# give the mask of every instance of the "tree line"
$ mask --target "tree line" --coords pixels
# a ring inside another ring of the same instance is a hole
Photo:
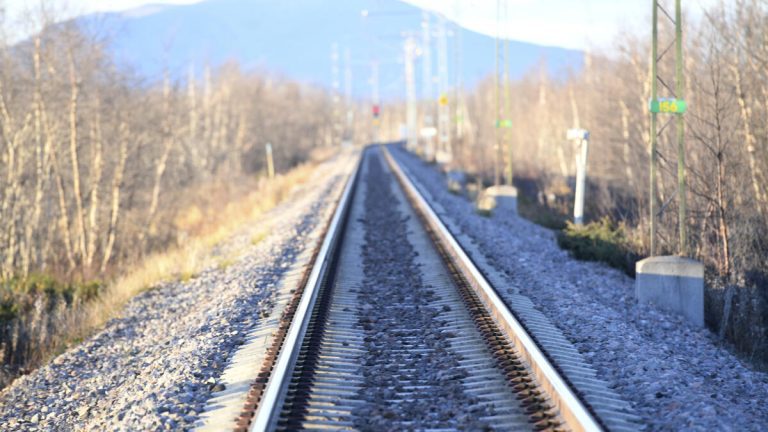
[[[732,0],[707,9],[699,22],[684,21],[685,98],[688,104],[685,133],[688,204],[687,226],[690,254],[707,265],[707,318],[715,328],[750,354],[760,350],[768,362],[768,126],[768,3],[764,0]],[[507,182],[510,161],[515,183],[543,206],[571,214],[577,148],[565,138],[569,128],[583,128],[591,131],[588,165],[587,217],[594,221],[607,217],[621,225],[636,255],[649,254],[649,169],[650,29],[648,34],[625,33],[617,36],[610,52],[593,51],[585,53],[583,67],[559,77],[549,76],[545,64],[520,79],[507,81],[490,75],[463,96],[456,96],[453,137],[454,166],[481,177],[487,185],[493,183],[496,171]],[[657,195],[653,197],[658,211],[657,255],[678,253],[676,136],[673,116],[659,116]],[[670,87],[674,85],[674,55],[666,55],[659,64],[659,73]],[[405,108],[397,103],[385,111],[384,124],[405,124]],[[674,41],[674,24],[660,19],[660,51]],[[511,120],[511,128],[496,128],[496,120]],[[670,97],[669,91],[660,83],[660,96]]]
[[[463,120],[463,135],[453,135],[456,164],[491,179],[495,163],[499,163],[503,176],[508,159],[512,159],[515,177],[536,179],[544,196],[572,193],[566,180],[575,176],[576,147],[565,138],[566,129],[581,127],[591,132],[588,174],[593,187],[589,201],[593,220],[607,214],[636,226],[639,246],[647,251],[650,121],[648,103],[650,96],[649,67],[650,38],[645,35],[624,34],[618,37],[613,53],[586,52],[583,67],[564,78],[550,78],[543,67],[509,84],[509,110],[502,103],[498,117],[495,111],[498,88],[493,77],[487,78],[465,97],[467,118]],[[687,221],[693,255],[703,259],[721,276],[742,277],[751,270],[768,270],[766,219],[768,212],[768,42],[764,28],[768,20],[768,4],[763,0],[739,0],[708,9],[701,24],[685,26],[686,122],[686,141],[690,210]],[[660,117],[658,196],[654,198],[661,206],[659,239],[663,254],[677,253],[676,198],[677,167],[674,123],[664,124],[673,117]],[[661,76],[674,77],[674,59],[670,55],[659,65]],[[496,118],[510,119],[513,126],[508,129],[494,127]],[[674,28],[662,26],[659,34],[671,43]],[[495,161],[495,143],[501,142],[501,161]]]
[[[167,72],[155,82],[148,82],[116,64],[110,54],[108,42],[73,22],[47,25],[26,41],[0,48],[0,240],[0,280],[40,272],[85,280],[106,275],[122,264],[178,242],[181,234],[173,221],[184,207],[184,195],[192,197],[202,185],[237,182],[240,178],[260,175],[264,168],[264,145],[272,142],[277,170],[283,170],[303,160],[312,148],[331,144],[338,137],[330,113],[331,98],[324,90],[261,74],[243,72],[235,63],[202,70],[189,69],[184,77],[173,77]]]
[[[707,265],[706,317],[712,326],[744,352],[768,362],[768,153],[768,37],[764,27],[768,21],[768,3],[764,0],[733,0],[707,9],[701,22],[684,26],[685,93],[688,107],[685,130],[688,209],[686,222],[691,255]],[[509,84],[510,107],[497,116],[494,99],[498,88],[493,78],[488,78],[466,97],[467,115],[464,137],[457,137],[455,149],[460,165],[492,180],[495,142],[502,141],[501,173],[511,157],[516,181],[534,179],[542,205],[555,205],[560,197],[566,204],[559,207],[568,211],[572,200],[577,148],[565,138],[566,129],[580,127],[591,131],[588,177],[591,186],[587,198],[587,215],[596,220],[606,216],[625,225],[625,234],[639,256],[649,253],[649,160],[650,120],[648,104],[650,97],[649,57],[651,41],[648,35],[624,34],[617,37],[612,54],[585,53],[583,68],[562,79],[537,71]],[[677,148],[673,116],[660,117],[658,151],[657,206],[659,255],[678,253],[677,198]],[[659,73],[672,86],[674,75],[674,57],[669,55],[659,65]],[[670,22],[660,27],[660,50],[673,41],[674,29]],[[513,127],[507,130],[492,127],[495,118],[511,118]],[[667,90],[660,84],[660,96]]]

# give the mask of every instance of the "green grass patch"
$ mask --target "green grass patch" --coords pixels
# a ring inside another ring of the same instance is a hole
[[[638,259],[627,236],[627,228],[623,223],[617,224],[606,217],[601,220],[580,226],[567,222],[567,226],[557,234],[557,240],[560,247],[569,251],[576,258],[582,260],[603,262],[615,268],[620,269],[632,277],[635,273],[635,264]]]
[[[4,289],[16,294],[31,295],[44,295],[50,297],[60,297],[64,299],[69,303],[75,300],[87,301],[96,297],[104,285],[101,281],[76,282],[65,282],[47,274],[38,273],[34,273],[24,277],[14,277],[0,283]]]
[[[269,233],[268,231],[262,231],[254,235],[251,239],[251,243],[254,247],[260,243],[266,238]]]
[[[492,215],[492,210],[483,208],[476,208],[475,210],[478,215],[485,217],[491,217]]]
[[[4,323],[12,320],[18,316],[19,310],[19,305],[16,301],[13,295],[8,294],[10,293],[3,292],[0,301],[0,323]]]
[[[518,211],[519,215],[537,224],[553,230],[562,230],[566,228],[567,224],[567,217],[561,213],[549,207],[539,204],[538,202],[523,194],[518,194]]]
[[[12,320],[33,306],[35,299],[42,297],[46,299],[46,304],[51,305],[58,301],[64,301],[67,305],[76,302],[87,302],[97,297],[105,285],[100,281],[76,282],[66,282],[47,274],[34,273],[24,277],[14,277],[0,282],[0,323]]]
[[[237,260],[233,258],[223,258],[218,261],[218,269],[223,271],[235,264]]]
[[[192,280],[192,279],[196,278],[197,274],[197,273],[190,271],[186,271],[179,274],[179,281],[183,283],[186,283]]]

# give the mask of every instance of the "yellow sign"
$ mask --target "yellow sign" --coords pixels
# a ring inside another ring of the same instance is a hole
[[[439,97],[439,105],[443,106],[447,106],[449,101],[447,95],[444,94]]]

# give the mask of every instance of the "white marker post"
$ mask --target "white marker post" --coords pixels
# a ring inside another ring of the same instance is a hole
[[[431,126],[420,128],[420,136],[424,139],[425,145],[424,154],[423,156],[425,161],[429,162],[433,162],[435,158],[435,150],[433,144],[435,138],[438,134],[438,129]]]
[[[269,179],[273,179],[275,175],[272,147],[271,143],[267,143],[265,147],[266,147],[267,170],[268,176]]]
[[[567,132],[567,139],[575,142],[578,147],[577,151],[576,160],[577,170],[574,209],[574,223],[577,225],[583,225],[584,202],[586,182],[586,169],[588,152],[589,132],[583,129],[569,129]]]

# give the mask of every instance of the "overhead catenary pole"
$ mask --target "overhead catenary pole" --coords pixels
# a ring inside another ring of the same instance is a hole
[[[686,220],[687,204],[686,193],[685,158],[684,131],[685,122],[682,111],[676,114],[677,120],[678,166],[678,189],[679,211],[678,217],[679,223],[679,255],[684,256],[688,255]],[[681,0],[676,0],[675,23],[676,53],[675,57],[676,73],[676,77],[675,81],[676,85],[675,93],[678,100],[684,100],[684,81],[683,70],[684,66],[682,53],[683,47],[682,22]]]
[[[687,109],[687,105],[683,97],[684,89],[684,67],[682,53],[683,48],[681,0],[675,0],[675,11],[674,18],[659,4],[659,0],[652,0],[652,46],[650,71],[651,87],[651,99],[649,105],[651,118],[650,133],[650,194],[649,199],[650,233],[650,255],[654,256],[657,251],[656,237],[658,217],[656,210],[657,161],[658,157],[657,146],[658,139],[657,122],[657,113],[666,113],[676,116],[677,148],[677,185],[679,245],[678,254],[685,257],[688,253],[688,245],[686,221],[687,204],[686,196],[685,152],[684,137],[685,133],[684,114]],[[658,27],[659,9],[675,25],[675,89],[673,90],[662,81],[661,82],[667,90],[673,93],[674,98],[658,98],[658,83],[661,79],[658,74],[658,63],[667,51],[659,55],[658,50]],[[666,205],[661,208],[662,213]]]
[[[511,126],[511,120],[512,116],[511,111],[510,76],[509,72],[510,68],[510,57],[509,38],[504,38],[504,78],[504,84],[503,88],[504,94],[504,125],[505,129],[504,134],[504,143],[507,148],[506,171],[506,185],[513,186],[513,152],[511,135],[512,131]],[[509,3],[505,1],[504,8],[504,27],[508,26],[509,14],[508,7]]]
[[[500,178],[501,173],[499,164],[501,148],[500,138],[501,138],[499,129],[501,125],[500,109],[499,80],[500,54],[500,0],[497,0],[496,10],[497,25],[495,43],[495,62],[494,85],[495,113],[495,138],[493,162],[494,172],[494,186],[500,186],[501,183]]]
[[[449,80],[448,69],[448,47],[446,21],[445,17],[441,14],[438,19],[438,83],[440,96],[439,103],[439,115],[438,119],[439,137],[439,162],[450,162],[452,158],[450,126],[450,105],[448,95]]]
[[[656,188],[657,164],[657,112],[651,109],[649,154],[650,158],[650,180],[649,207],[650,229],[650,246],[649,255],[653,257],[656,253]],[[651,91],[651,100],[655,102],[658,98],[658,70],[657,66],[658,56],[658,5],[657,0],[652,0],[652,48],[650,69]]]
[[[339,53],[338,44],[334,42],[331,47],[332,79],[332,101],[333,131],[331,141],[331,145],[340,144],[340,140],[342,127],[340,109],[340,80]]]
[[[344,102],[345,108],[345,115],[346,123],[345,121],[344,141],[352,141],[354,117],[354,113],[352,101],[352,93],[353,79],[351,61],[351,51],[347,46],[344,51],[344,94],[345,98]]]
[[[380,105],[379,82],[379,64],[378,60],[373,60],[371,63],[371,81],[372,103],[375,117],[372,121],[373,128],[372,135],[372,142],[379,142],[379,133],[380,123],[379,115]]]
[[[470,163],[467,145],[471,142],[465,137],[469,120],[466,111],[466,105],[464,92],[463,75],[463,31],[458,23],[454,23],[455,44],[454,57],[455,63],[454,68],[455,72],[454,105],[454,124],[456,141],[453,147],[453,151],[455,158],[461,169],[466,170]]]
[[[411,37],[407,37],[404,44],[404,58],[406,85],[406,94],[407,104],[406,113],[407,135],[407,146],[410,151],[415,151],[418,145],[417,124],[416,94],[414,70],[414,60],[416,53],[416,41]]]
[[[425,128],[432,128],[434,125],[435,104],[433,95],[432,84],[434,78],[432,72],[432,61],[431,48],[432,42],[430,13],[426,11],[422,11],[422,42],[421,46],[422,68],[422,97],[424,106],[423,111],[423,124]],[[424,136],[425,140],[424,155],[427,160],[432,160],[434,153],[434,145],[432,136]]]
[[[455,78],[454,98],[455,100],[454,108],[455,112],[455,133],[458,140],[461,141],[463,137],[463,127],[465,119],[464,120],[462,115],[463,99],[463,84],[462,59],[463,39],[461,26],[454,22],[455,42],[454,60]]]

